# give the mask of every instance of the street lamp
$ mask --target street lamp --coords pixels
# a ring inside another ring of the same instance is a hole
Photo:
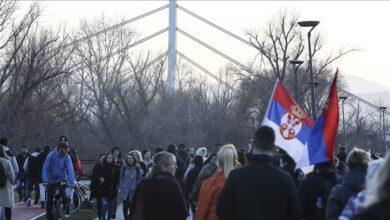
[[[387,146],[385,128],[385,112],[387,108],[388,107],[379,107],[380,111],[381,110],[383,111],[381,112],[383,116],[382,115],[383,119],[382,117],[383,131],[383,138],[385,150],[385,154],[387,151]]]
[[[345,124],[344,109],[344,103],[348,97],[346,96],[340,96],[339,99],[342,100],[342,113],[343,129],[343,146],[346,147],[345,144],[346,146],[346,139]]]
[[[294,73],[295,81],[294,85],[295,95],[296,102],[299,104],[300,103],[299,99],[298,90],[298,84],[297,71],[300,65],[303,64],[304,61],[298,60],[289,60],[290,64],[294,65],[295,68]]]
[[[314,92],[314,79],[312,67],[312,62],[311,43],[310,39],[311,35],[311,31],[321,22],[317,21],[300,21],[302,22],[298,22],[298,25],[302,27],[311,27],[310,31],[308,33],[308,40],[309,58],[309,67],[310,71],[311,87],[311,94],[312,118],[315,119],[316,119],[315,101]]]

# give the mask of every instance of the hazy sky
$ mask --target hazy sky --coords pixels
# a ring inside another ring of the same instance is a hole
[[[292,11],[300,15],[301,20],[317,20],[321,22],[313,32],[321,31],[325,39],[325,47],[328,53],[337,52],[339,48],[346,46],[352,48],[358,48],[362,51],[350,54],[334,64],[339,68],[343,74],[359,76],[382,84],[390,87],[389,55],[390,47],[390,30],[388,22],[390,21],[390,1],[264,1],[177,1],[178,4],[217,24],[239,36],[246,39],[245,30],[261,30],[268,21],[277,16],[279,11],[285,9]],[[129,19],[169,3],[166,1],[45,1],[41,3],[45,8],[41,22],[46,25],[66,25],[69,31],[75,28],[81,18],[89,19],[104,14],[115,19],[123,18]],[[177,26],[241,62],[246,63],[256,55],[256,50],[230,37],[178,10],[177,19]],[[205,67],[212,72],[216,72],[222,68],[226,60],[199,45],[178,33],[177,49]],[[168,9],[128,25],[136,29],[140,34],[139,38],[143,38],[168,26]],[[167,51],[168,33],[140,45],[136,49],[151,50],[157,53]],[[306,35],[307,29],[303,29],[303,33]],[[30,2],[22,2],[23,5]]]

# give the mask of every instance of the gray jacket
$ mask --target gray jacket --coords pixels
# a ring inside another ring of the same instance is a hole
[[[131,201],[132,199],[133,194],[137,185],[142,179],[142,171],[138,164],[134,166],[130,167],[130,166],[126,164],[122,166],[120,173],[119,185],[118,186],[119,191],[118,198],[122,200],[124,200]]]

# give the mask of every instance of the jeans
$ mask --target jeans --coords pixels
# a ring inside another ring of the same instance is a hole
[[[114,210],[114,203],[113,203],[116,198],[113,198],[101,197],[101,219],[104,220],[110,220],[113,214],[113,212],[116,212],[116,210]]]
[[[26,186],[27,186],[26,182],[26,178],[19,178],[21,177],[17,178],[16,186],[19,197],[19,201],[25,200],[24,201],[27,199],[26,192]]]

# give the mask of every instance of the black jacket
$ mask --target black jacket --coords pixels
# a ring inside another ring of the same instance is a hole
[[[351,220],[389,220],[390,218],[390,199],[386,199],[388,200],[385,200],[370,206],[365,210],[358,214],[352,217]]]
[[[342,212],[350,197],[355,195],[362,190],[363,190],[365,181],[366,170],[360,169],[352,169],[347,172],[344,175],[341,183],[337,185],[332,189],[331,193],[328,198],[327,204],[326,215],[326,220],[337,220]]]
[[[198,176],[202,168],[202,166],[197,166],[199,167],[195,167],[190,170],[187,175],[184,186],[184,196],[186,200],[189,200],[189,196],[193,189],[196,179]]]
[[[184,220],[188,217],[188,212],[186,207],[181,188],[174,177],[170,174],[165,172],[161,172],[156,174],[152,174],[149,178],[142,180],[137,186],[134,193],[131,204],[131,212],[134,219],[140,219],[139,216],[143,216],[142,220]]]
[[[102,168],[100,172],[99,178],[103,176],[104,180],[102,184],[100,189],[101,197],[106,197],[110,199],[114,199],[117,195],[117,187],[119,183],[120,168],[113,162],[114,163],[108,164],[109,163],[104,163]]]
[[[327,201],[332,188],[338,183],[335,173],[329,172],[321,172],[317,174],[314,174],[303,181],[300,187],[299,191],[299,195],[302,207],[302,217],[306,220],[325,220],[325,213]]]
[[[300,206],[297,192],[292,179],[290,175],[284,171],[271,164],[271,157],[263,155],[253,155],[249,163],[240,168],[231,171],[219,198],[217,206],[217,214],[220,220],[296,220],[300,219]]]
[[[101,183],[99,177],[100,174],[103,167],[103,164],[99,162],[97,162],[94,166],[92,170],[91,176],[90,193],[90,200],[92,200],[94,198],[100,197]]]

